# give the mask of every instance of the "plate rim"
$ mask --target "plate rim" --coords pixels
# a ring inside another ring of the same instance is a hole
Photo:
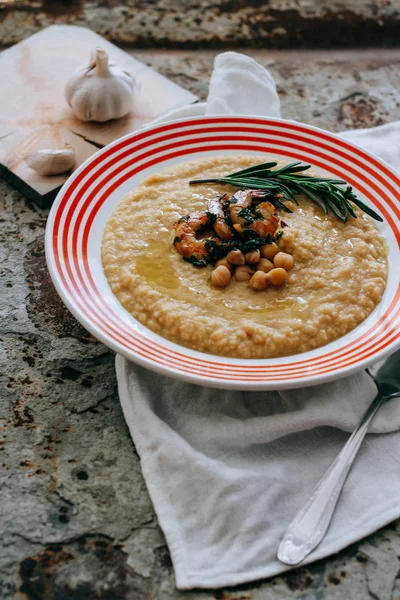
[[[377,361],[385,357],[400,347],[400,338],[387,347],[371,357],[364,358],[349,366],[338,368],[329,373],[322,373],[316,376],[308,375],[297,380],[261,381],[250,381],[219,379],[210,378],[206,375],[199,375],[178,370],[171,366],[159,364],[128,349],[111,339],[94,325],[91,320],[80,312],[70,300],[69,294],[65,292],[64,287],[56,270],[52,246],[52,235],[54,219],[61,201],[67,189],[84,169],[100,156],[122,142],[149,131],[164,129],[171,125],[178,125],[184,123],[203,122],[213,120],[226,123],[238,120],[255,119],[269,124],[278,123],[291,123],[307,129],[325,134],[334,139],[339,139],[346,145],[362,151],[366,155],[377,161],[398,177],[396,171],[383,159],[359,145],[342,138],[336,134],[315,126],[293,120],[248,114],[244,115],[201,115],[181,118],[154,124],[150,124],[136,131],[131,132],[115,140],[91,156],[70,176],[57,195],[48,216],[45,235],[45,250],[47,266],[53,283],[62,301],[77,320],[97,339],[116,353],[139,365],[162,375],[180,379],[186,382],[203,386],[225,389],[248,390],[271,390],[299,388],[317,385],[349,376],[366,368]],[[222,360],[226,357],[205,353],[199,353],[208,358],[213,357]],[[174,344],[184,353],[190,349],[178,344]],[[263,364],[274,359],[257,359]],[[249,359],[233,359],[241,364]],[[299,356],[306,353],[291,356]]]

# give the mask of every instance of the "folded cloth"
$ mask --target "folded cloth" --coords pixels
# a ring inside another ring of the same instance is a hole
[[[277,547],[289,522],[307,499],[318,481],[349,437],[343,432],[353,430],[376,393],[375,384],[366,372],[320,386],[280,392],[249,392],[227,391],[204,388],[154,374],[117,356],[116,363],[119,394],[126,421],[141,459],[143,474],[169,547],[175,571],[177,587],[181,589],[223,587],[272,576],[289,568],[276,559]],[[308,563],[333,553],[361,538],[400,516],[400,432],[394,433],[400,429],[400,402],[393,401],[381,408],[371,426],[371,432],[388,434],[367,436],[344,490],[327,536],[320,545],[303,563]],[[245,113],[279,117],[279,101],[273,80],[269,73],[249,57],[230,52],[217,56],[211,81],[208,102],[181,109],[165,116],[164,120],[198,114]],[[399,122],[378,128],[346,133],[345,137],[382,155],[400,170]]]
[[[219,55],[215,58],[214,67],[210,82],[209,92],[205,114],[249,114],[249,106],[251,106],[251,114],[260,115],[267,115],[271,117],[280,117],[280,102],[276,90],[275,83],[270,73],[258,63],[249,57],[235,52],[227,52]]]
[[[356,144],[377,155],[397,170],[400,171],[400,121],[395,121],[381,126],[369,129],[350,130],[339,134],[342,137]]]
[[[209,94],[206,102],[189,105],[185,107],[172,110],[153,121],[154,124],[179,118],[195,116],[206,114],[248,114],[275,117],[280,117],[280,101],[276,89],[275,83],[270,73],[253,59],[247,56],[234,52],[225,52],[215,58],[214,67],[209,86]]]

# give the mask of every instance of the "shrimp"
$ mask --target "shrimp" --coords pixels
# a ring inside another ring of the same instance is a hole
[[[273,204],[269,202],[261,202],[257,207],[257,211],[262,215],[263,219],[257,219],[250,225],[250,229],[254,230],[260,237],[264,238],[269,234],[274,235],[277,229],[279,224],[279,220],[274,213],[275,209]]]
[[[213,227],[218,236],[223,240],[228,240],[232,238],[232,231],[230,227],[225,220],[225,216],[224,212],[222,208],[222,198],[218,197],[210,200],[208,200],[208,211],[216,217],[214,222]]]
[[[272,235],[276,232],[279,222],[278,218],[274,214],[275,209],[272,203],[265,201],[257,205],[256,211],[261,214],[262,218],[256,219],[249,227],[261,237],[265,238],[268,234]],[[233,223],[241,225],[243,227],[246,223],[246,219],[238,214],[245,208],[250,207],[254,198],[264,198],[267,194],[261,190],[245,190],[234,193],[236,194],[234,196],[238,201],[230,206],[230,215]]]
[[[271,215],[275,214],[275,208],[273,204],[269,202],[265,201],[257,205],[257,211],[261,213],[264,219],[269,219]]]
[[[245,218],[238,216],[239,212],[245,208],[251,206],[253,198],[258,198],[265,197],[266,193],[261,190],[243,190],[235,192],[234,196],[236,202],[231,204],[229,210],[232,223],[236,224],[245,225]]]
[[[208,216],[204,213],[193,213],[176,221],[173,226],[175,231],[174,245],[176,250],[184,257],[189,258],[193,256],[198,260],[202,260],[210,253],[206,247],[206,239],[196,239],[196,233],[208,226],[210,222]]]

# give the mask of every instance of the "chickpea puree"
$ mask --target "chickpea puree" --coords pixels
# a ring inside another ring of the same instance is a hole
[[[153,331],[179,344],[201,351],[224,356],[247,358],[263,358],[290,355],[320,347],[348,333],[366,318],[380,301],[386,285],[387,273],[387,254],[384,240],[372,219],[357,209],[357,220],[351,217],[345,224],[332,215],[325,215],[319,207],[299,196],[299,207],[292,203],[293,213],[277,211],[287,224],[277,251],[293,257],[293,266],[283,262],[287,270],[279,266],[279,260],[289,260],[275,251],[273,257],[261,256],[257,268],[258,289],[250,285],[251,267],[247,264],[239,264],[227,287],[217,287],[211,282],[212,267],[197,268],[182,259],[173,246],[173,225],[182,215],[204,211],[207,199],[226,193],[233,194],[236,189],[226,185],[188,185],[190,178],[217,177],[264,161],[265,157],[246,155],[207,158],[178,165],[151,176],[124,197],[107,222],[102,243],[102,260],[105,273],[112,290],[124,307],[139,321]],[[262,287],[263,273],[267,276],[275,256],[276,266],[287,274],[283,285]],[[224,277],[231,269],[224,262],[218,267],[220,276]]]

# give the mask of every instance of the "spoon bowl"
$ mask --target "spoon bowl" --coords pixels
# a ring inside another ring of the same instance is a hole
[[[398,350],[390,356],[389,356],[380,368],[375,376],[372,375],[380,394],[388,399],[392,397],[396,397],[400,392],[400,350]]]
[[[310,498],[297,514],[289,526],[279,546],[277,556],[281,562],[291,565],[297,565],[320,544],[328,529],[346,479],[370,424],[381,405],[389,400],[400,396],[400,350],[396,350],[384,363],[379,369],[375,377],[367,371],[374,380],[378,389],[378,393],[367,410],[358,426],[352,434],[342,450],[315,488]]]

